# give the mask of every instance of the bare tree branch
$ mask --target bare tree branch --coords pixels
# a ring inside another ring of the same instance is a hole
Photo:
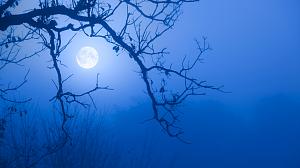
[[[176,107],[183,103],[189,96],[196,96],[205,95],[205,90],[208,89],[223,92],[223,86],[216,86],[210,85],[205,81],[193,76],[192,72],[201,61],[204,54],[211,49],[205,37],[202,42],[196,41],[198,53],[194,59],[183,57],[180,67],[174,67],[172,63],[166,63],[165,58],[169,53],[166,48],[159,49],[155,45],[156,41],[160,38],[168,31],[173,28],[181,12],[182,5],[186,3],[196,2],[199,0],[120,0],[104,2],[96,0],[72,0],[68,5],[61,1],[43,1],[39,0],[39,7],[19,14],[1,14],[0,21],[0,30],[6,32],[11,28],[23,25],[25,29],[29,30],[27,35],[17,40],[12,41],[4,40],[0,46],[4,46],[29,40],[37,37],[42,41],[43,49],[33,54],[37,54],[47,48],[50,52],[51,59],[53,64],[50,68],[55,70],[58,79],[54,82],[57,89],[56,95],[51,100],[59,103],[62,116],[62,128],[66,139],[70,138],[65,127],[67,120],[71,117],[65,108],[69,104],[76,103],[88,108],[89,103],[85,103],[80,100],[81,97],[88,96],[95,107],[95,103],[91,94],[98,90],[112,90],[107,86],[99,86],[98,75],[95,87],[83,93],[73,93],[64,88],[64,84],[72,75],[64,79],[60,68],[64,65],[59,59],[60,55],[71,42],[74,36],[64,45],[62,43],[62,32],[81,32],[90,37],[102,38],[114,46],[113,49],[116,53],[123,51],[127,53],[132,60],[138,65],[140,74],[145,86],[146,92],[151,102],[153,114],[152,119],[158,122],[162,129],[171,137],[175,137],[184,142],[187,142],[182,138],[183,130],[176,125],[179,117]],[[13,57],[0,59],[7,64],[19,62],[32,57],[28,56],[20,59]],[[17,1],[9,0],[0,6],[0,13],[12,7]],[[170,79],[177,79],[182,84],[180,88],[170,88],[175,84],[170,84]],[[150,74],[159,73],[161,80],[157,80]],[[112,25],[116,22],[121,23],[121,28],[116,28]],[[121,14],[125,17],[115,20],[115,14]],[[68,20],[62,22],[60,17],[68,18]]]

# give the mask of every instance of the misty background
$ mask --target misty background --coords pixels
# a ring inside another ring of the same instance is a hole
[[[159,41],[158,46],[167,47],[171,54],[168,59],[173,60],[184,55],[191,55],[197,53],[194,39],[200,39],[205,35],[213,50],[205,54],[203,63],[193,73],[199,74],[200,78],[214,85],[225,85],[224,89],[231,93],[223,93],[215,91],[208,91],[206,96],[194,97],[180,106],[179,110],[183,112],[180,124],[185,131],[185,137],[193,144],[185,144],[164,134],[158,124],[153,121],[142,123],[152,116],[151,107],[142,82],[136,71],[136,65],[125,55],[116,55],[110,46],[98,39],[90,39],[81,35],[77,35],[70,46],[61,56],[68,68],[62,69],[64,73],[75,73],[75,77],[65,86],[71,89],[80,91],[94,86],[96,79],[95,74],[100,73],[100,80],[102,84],[111,86],[114,91],[99,91],[93,94],[97,107],[96,113],[103,123],[103,130],[100,135],[106,138],[115,146],[120,149],[122,155],[129,158],[142,158],[148,162],[148,167],[201,168],[220,168],[224,167],[239,168],[264,168],[268,167],[277,168],[300,168],[300,2],[296,0],[226,0],[202,0],[198,3],[185,5],[182,14],[174,28],[170,31]],[[39,115],[48,116],[52,105],[48,102],[56,90],[50,80],[55,78],[53,71],[47,69],[50,58],[47,51],[42,55],[27,62],[31,65],[28,83],[19,92],[20,96],[28,96],[33,98],[33,106],[38,108]],[[90,70],[81,69],[76,63],[75,56],[81,46],[91,46],[97,49],[100,56],[99,64],[94,68]],[[26,67],[10,67],[2,78],[14,81],[23,77]],[[26,44],[25,48],[34,47],[33,44]]]

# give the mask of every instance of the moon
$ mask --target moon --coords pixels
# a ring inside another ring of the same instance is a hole
[[[93,68],[98,62],[99,56],[97,50],[95,48],[87,46],[85,46],[80,49],[76,57],[77,62],[80,67],[87,69]]]

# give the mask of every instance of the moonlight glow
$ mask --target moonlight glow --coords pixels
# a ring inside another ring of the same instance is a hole
[[[78,65],[82,67],[82,68],[89,69],[94,67],[98,62],[99,57],[98,54],[97,50],[95,48],[86,46],[87,47],[82,47],[79,51],[76,57],[76,58]]]

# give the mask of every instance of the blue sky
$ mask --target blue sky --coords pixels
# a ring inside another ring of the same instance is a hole
[[[62,71],[66,73],[75,73],[74,78],[65,86],[69,89],[81,91],[93,87],[98,71],[103,85],[110,85],[115,91],[99,91],[94,95],[99,109],[106,111],[107,125],[111,132],[125,150],[139,151],[146,138],[150,142],[154,154],[159,158],[162,165],[166,165],[170,162],[175,162],[173,167],[208,168],[216,168],[229,167],[233,168],[250,167],[296,168],[300,167],[300,52],[300,2],[296,0],[202,0],[198,3],[184,6],[182,15],[173,29],[160,40],[157,45],[163,47],[168,47],[171,53],[169,59],[174,61],[185,54],[192,55],[196,53],[194,39],[200,39],[206,36],[213,49],[204,56],[204,62],[193,72],[213,85],[224,85],[226,90],[232,93],[224,93],[209,91],[206,96],[189,99],[180,109],[184,114],[181,120],[182,126],[186,132],[186,137],[192,141],[191,145],[184,144],[163,134],[155,122],[143,124],[139,122],[150,117],[152,113],[148,99],[144,92],[144,86],[136,71],[138,67],[125,55],[116,56],[111,46],[98,39],[91,39],[78,35],[61,57],[68,67]],[[55,79],[54,72],[46,68],[49,63],[49,56],[45,53],[39,57],[28,62],[31,66],[30,80],[19,94],[28,95],[44,109],[48,109],[49,99],[56,91],[50,79]],[[80,47],[88,45],[95,47],[100,55],[99,63],[94,69],[86,70],[79,67],[76,63],[75,56]],[[22,76],[25,68],[10,68],[2,78],[17,78],[10,73]],[[32,47],[32,44],[26,44],[25,48]]]
[[[161,45],[170,47],[171,55],[178,55],[193,54],[195,50],[194,39],[207,36],[213,50],[206,55],[204,62],[195,73],[199,74],[204,79],[214,84],[225,84],[225,89],[233,93],[226,94],[215,92],[208,92],[208,96],[193,98],[180,109],[185,112],[182,122],[189,138],[194,144],[186,146],[166,139],[157,141],[155,146],[158,151],[168,151],[174,154],[177,161],[177,167],[203,167],[207,168],[222,167],[286,167],[295,168],[300,166],[299,152],[300,124],[300,51],[299,47],[300,41],[300,3],[294,0],[254,1],[243,1],[233,0],[227,1],[203,0],[196,5],[187,5],[183,10],[183,14],[174,29],[162,40]],[[139,112],[127,112],[137,115]],[[134,135],[126,137],[132,140]]]

